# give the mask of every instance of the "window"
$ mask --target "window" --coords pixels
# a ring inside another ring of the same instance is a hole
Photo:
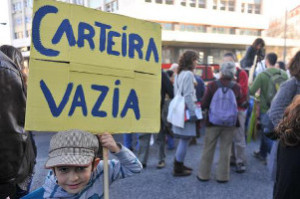
[[[260,14],[260,4],[255,4],[255,14]]]
[[[25,2],[25,6],[29,8],[32,8],[33,2],[32,4],[32,0],[26,0]]]
[[[84,5],[84,0],[75,0],[74,3],[78,5]]]
[[[209,64],[213,64],[214,62],[214,57],[210,55],[208,56],[207,57],[207,63]]]
[[[244,13],[245,12],[245,8],[246,4],[244,3],[242,3],[241,8],[241,12]]]
[[[195,1],[197,0],[189,0],[190,2],[190,7],[196,7],[196,2]]]
[[[193,25],[186,25],[186,29],[184,30],[191,32],[195,32],[196,31],[196,27]]]
[[[145,0],[145,2],[151,3],[151,0]]]
[[[204,0],[198,0],[198,7],[201,8],[206,8],[206,1]]]
[[[186,6],[186,0],[181,0],[181,3],[179,3],[183,6]]]
[[[22,25],[22,18],[16,18],[15,21],[15,25]]]
[[[213,0],[213,9],[215,9],[216,11],[218,2],[217,0]]]
[[[233,0],[229,0],[228,3],[228,10],[231,11],[235,11],[235,1]]]
[[[19,39],[23,38],[23,32],[15,32],[15,39]]]
[[[156,0],[156,3],[161,4],[162,4],[162,0]]]
[[[31,37],[31,30],[27,30],[26,33],[26,37]]]
[[[206,32],[206,27],[201,25],[199,26],[197,26],[196,29],[197,32]]]
[[[164,30],[173,30],[173,24],[169,23],[161,23],[163,31]]]
[[[196,25],[184,24],[180,24],[180,26],[179,30],[181,31],[196,32],[206,32],[206,26],[200,25]]]
[[[118,10],[118,1],[111,1],[111,2],[106,4],[105,7],[105,11],[109,12],[113,12],[117,10]]]
[[[220,10],[225,10],[226,8],[226,4],[227,2],[223,0],[221,0],[220,3]]]
[[[198,62],[201,64],[204,63],[204,52],[200,51],[199,54],[199,58]]]
[[[119,10],[118,9],[118,3],[119,2],[115,1],[113,2],[112,3],[112,8],[113,8],[112,12]]]
[[[251,13],[252,13],[253,9],[253,5],[252,4],[248,4],[248,11],[246,12]]]
[[[31,17],[27,17],[26,15],[25,19],[25,23],[31,23]]]
[[[245,29],[241,29],[240,31],[240,35],[244,35],[257,36],[261,36],[261,31],[257,30]]]
[[[22,7],[21,2],[18,2],[14,4],[13,3],[12,8],[13,12],[17,12],[22,10]]]
[[[173,5],[174,4],[174,0],[165,0],[165,3],[168,5]]]

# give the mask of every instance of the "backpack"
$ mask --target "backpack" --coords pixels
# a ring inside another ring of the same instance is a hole
[[[283,74],[281,70],[278,72],[274,74],[272,74],[268,71],[267,70],[262,73],[264,73],[269,77],[270,81],[268,81],[267,97],[266,98],[267,106],[270,107],[272,99],[273,99],[277,92],[282,82],[286,81],[286,79],[283,75]]]
[[[215,125],[232,127],[236,125],[238,114],[238,109],[235,95],[232,89],[234,85],[235,84],[231,81],[227,87],[222,85],[219,79],[216,82],[218,87],[217,91],[214,94],[210,105],[209,112],[209,122]]]

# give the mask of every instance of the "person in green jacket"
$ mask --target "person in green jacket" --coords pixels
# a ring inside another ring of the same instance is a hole
[[[259,99],[260,103],[260,119],[261,123],[262,131],[266,133],[270,131],[267,129],[269,119],[266,113],[270,107],[271,102],[273,97],[276,95],[276,90],[274,94],[273,84],[275,89],[279,86],[274,84],[280,84],[288,79],[286,72],[282,70],[275,67],[277,59],[277,55],[274,53],[268,53],[265,58],[265,62],[267,69],[263,72],[258,75],[253,83],[249,89],[250,95],[254,95],[260,89]],[[266,159],[267,155],[270,151],[272,146],[272,140],[268,139],[262,132],[261,139],[260,148],[258,151],[254,151],[253,156],[260,160],[266,165]]]

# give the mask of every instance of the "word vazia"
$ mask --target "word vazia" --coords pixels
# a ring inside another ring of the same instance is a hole
[[[119,113],[119,90],[118,86],[121,84],[120,80],[116,80],[115,83],[116,88],[114,88],[112,99],[107,100],[107,96],[109,89],[107,86],[103,85],[92,84],[90,88],[96,92],[99,92],[99,95],[93,106],[91,109],[91,115],[94,117],[100,117],[104,118],[107,117],[107,113],[105,110],[101,110],[101,106],[104,101],[108,101],[112,102],[112,113],[111,113],[114,118],[117,118]],[[50,90],[44,80],[40,80],[40,86],[45,98],[46,98],[49,108],[51,112],[54,117],[59,117],[69,100],[74,84],[71,82],[68,84],[62,99],[59,103],[56,103]],[[88,114],[88,109],[85,97],[84,89],[80,83],[76,88],[68,115],[70,118],[74,113],[75,109],[78,108],[82,110],[82,115],[86,117]],[[138,97],[135,90],[131,89],[129,93],[126,101],[119,116],[122,118],[126,117],[128,110],[132,110],[135,116],[136,120],[140,120],[140,111],[139,106]]]
[[[124,57],[135,58],[135,52],[137,53],[139,59],[144,59],[148,62],[152,56],[154,56],[154,60],[157,64],[159,61],[159,57],[157,48],[154,39],[150,38],[146,46],[146,52],[145,57],[143,51],[145,42],[141,36],[137,34],[133,33],[127,34],[126,32],[127,26],[123,26],[122,30],[125,32],[121,33],[111,30],[113,26],[95,21],[94,26],[84,22],[79,22],[78,27],[78,37],[77,41],[76,41],[71,23],[70,23],[69,19],[64,19],[60,24],[55,33],[52,39],[51,44],[58,44],[65,32],[68,42],[69,46],[75,46],[76,44],[80,48],[84,47],[85,43],[84,41],[87,41],[91,50],[95,50],[95,44],[94,40],[95,34],[95,28],[100,28],[99,43],[99,52],[105,52],[109,55],[119,56],[121,55]],[[41,24],[44,17],[49,14],[55,14],[59,11],[55,6],[47,5],[38,9],[35,14],[33,19],[32,30],[32,36],[33,44],[36,50],[42,54],[48,56],[54,57],[59,55],[60,51],[48,48],[43,45],[41,40],[40,29]],[[121,38],[121,49],[113,49],[115,42],[116,38]]]

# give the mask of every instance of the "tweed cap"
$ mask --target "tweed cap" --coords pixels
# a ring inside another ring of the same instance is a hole
[[[90,164],[97,153],[99,148],[99,142],[97,137],[93,134],[79,130],[71,130],[67,131],[59,132],[52,137],[50,142],[50,146],[49,150],[48,159],[45,165],[47,169],[57,166],[86,166]]]

